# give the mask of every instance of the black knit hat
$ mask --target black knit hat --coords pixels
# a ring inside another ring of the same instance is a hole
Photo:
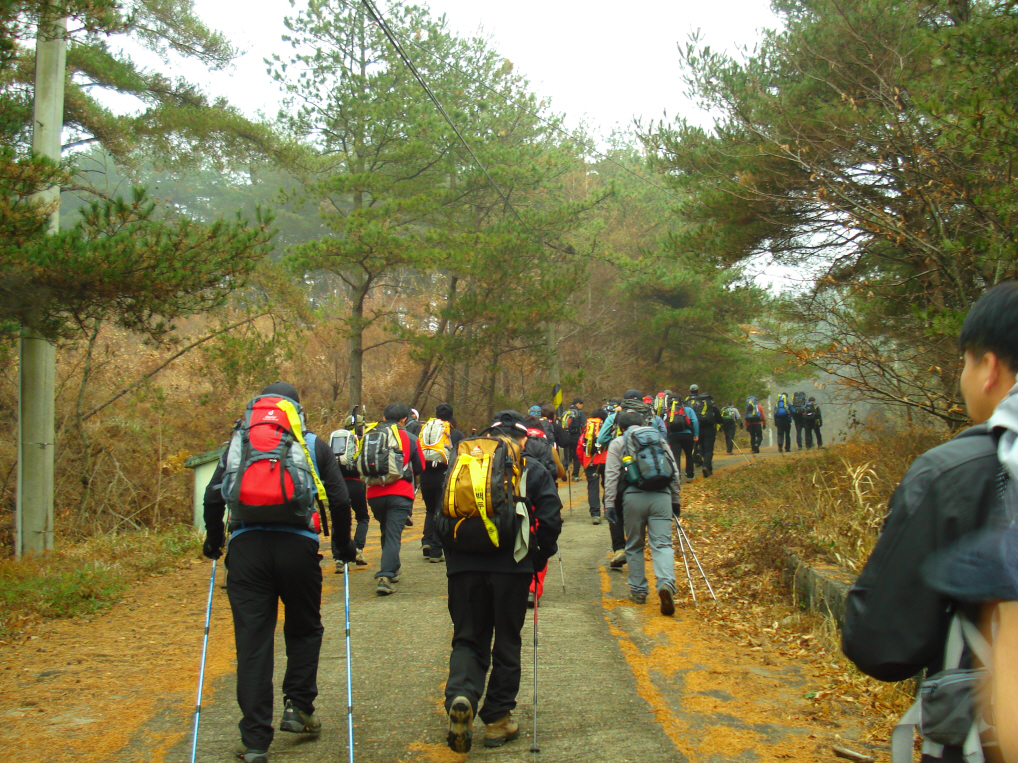
[[[262,390],[260,395],[276,395],[288,398],[299,404],[299,397],[295,388],[287,382],[276,382],[269,385]]]
[[[503,430],[504,434],[515,436],[521,436],[527,433],[527,427],[523,417],[519,412],[512,410],[504,410],[495,414],[494,420],[489,428]]]
[[[637,399],[642,401],[643,395],[641,391],[637,389],[630,389],[625,392],[624,399]]]
[[[583,404],[584,402],[582,398],[577,397],[572,401],[572,405]]]
[[[447,403],[443,403],[436,406],[436,417],[444,421],[450,421],[454,416],[453,407]]]

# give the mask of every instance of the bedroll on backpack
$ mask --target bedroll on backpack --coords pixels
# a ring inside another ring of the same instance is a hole
[[[420,441],[426,464],[449,464],[452,458],[453,452],[451,440],[451,423],[434,417],[425,425],[421,432]]]
[[[358,444],[356,435],[352,431],[345,429],[339,429],[332,432],[330,436],[330,446],[338,461],[341,467],[348,469],[355,469]]]
[[[365,432],[361,442],[356,465],[366,485],[373,486],[382,486],[392,484],[405,476],[406,468],[399,428],[394,424],[388,426],[379,426]]]
[[[643,491],[660,491],[667,490],[673,479],[675,473],[672,464],[666,453],[667,443],[655,427],[637,427],[629,429],[625,434],[626,477],[630,484]]]
[[[315,528],[315,501],[319,483],[303,433],[304,421],[301,407],[287,398],[274,395],[256,396],[247,406],[244,417],[235,428],[227,451],[221,492],[230,511],[231,521],[254,523],[298,525]]]
[[[517,527],[517,504],[524,501],[525,486],[521,452],[518,442],[505,437],[483,435],[466,439],[459,443],[454,463],[450,466],[443,490],[442,510],[435,520],[437,531],[446,547],[468,552],[489,553],[514,544]]]

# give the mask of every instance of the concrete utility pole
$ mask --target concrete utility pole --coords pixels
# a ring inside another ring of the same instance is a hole
[[[55,407],[55,347],[33,330],[23,327],[20,340],[20,357],[17,500],[15,549],[16,556],[53,550]],[[40,22],[37,39],[33,126],[33,150],[37,155],[61,161],[64,89],[66,73],[66,18],[55,19],[45,16]],[[54,186],[35,193],[33,200],[52,209],[49,218],[49,234],[56,233],[59,227],[60,187]]]

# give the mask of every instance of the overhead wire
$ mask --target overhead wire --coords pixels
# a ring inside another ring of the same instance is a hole
[[[606,154],[594,148],[592,144],[580,138],[555,124],[548,119],[533,111],[526,109],[520,109],[530,116],[538,120],[553,130],[580,144],[586,150],[604,160],[637,179],[660,191],[675,200],[679,200],[678,196],[663,186],[638,173],[615,160]],[[508,96],[484,82],[476,79],[468,73],[441,57],[432,50],[412,40],[408,40],[409,44],[432,58],[446,67],[459,73],[478,86],[501,97],[507,104],[512,104],[512,99]],[[404,6],[407,0],[400,0],[392,4],[388,11]],[[387,37],[391,32],[390,40],[396,36],[389,30]],[[378,18],[382,19],[382,14],[378,11]]]

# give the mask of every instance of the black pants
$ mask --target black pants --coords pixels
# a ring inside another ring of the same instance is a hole
[[[694,465],[693,456],[695,443],[692,432],[687,432],[677,433],[669,432],[668,437],[668,441],[677,465],[681,468],[681,457],[684,452],[686,466],[685,471],[687,478],[692,479],[694,476]]]
[[[578,445],[578,439],[570,439],[564,448],[560,449],[560,455],[564,469],[571,477],[574,481],[578,479],[581,466],[580,461],[576,453],[576,449]]]
[[[801,414],[793,414],[792,417],[796,432],[796,436],[797,448],[801,450],[803,445],[803,439],[802,435],[805,426]]]
[[[818,447],[822,446],[823,442],[821,432],[821,425],[815,422],[805,422],[804,428],[805,430],[805,441],[807,450],[813,448],[813,435],[815,434]]]
[[[366,487],[360,479],[345,479],[356,523],[354,535],[354,541],[357,548],[362,550],[365,546],[369,527],[369,514],[366,496]]]
[[[591,517],[596,517],[600,516],[601,496],[601,488],[603,484],[604,474],[604,464],[589,464],[584,469],[587,483],[588,501],[590,513]]]
[[[763,424],[758,422],[758,423],[746,423],[746,429],[750,436],[751,449],[752,453],[759,453],[762,439]]]
[[[714,449],[717,431],[715,425],[705,423],[700,426],[699,435],[698,448],[700,451],[703,462],[703,467],[709,475],[713,470],[713,461]]]
[[[734,441],[737,426],[735,421],[724,421],[722,424],[722,429],[724,433],[726,442],[726,451],[729,455],[733,453]]]
[[[790,451],[791,447],[791,434],[790,434],[792,423],[791,417],[787,416],[783,417],[779,417],[775,416],[774,421],[775,427],[777,431],[777,441],[779,452],[782,450]]]
[[[526,618],[528,593],[532,575],[513,573],[479,572],[462,572],[448,576],[448,607],[453,625],[453,635],[448,678],[445,691],[445,705],[447,712],[457,696],[464,696],[469,700],[474,711],[486,724],[497,720],[515,708],[521,674],[521,631]],[[485,679],[490,666],[491,672],[485,693]],[[483,705],[478,712],[483,693]]]
[[[284,698],[305,712],[313,712],[318,691],[317,672],[324,629],[321,620],[322,576],[317,542],[296,533],[253,530],[241,534],[230,542],[227,557],[228,570],[227,591],[233,616],[237,657],[237,698],[243,717],[239,724],[242,742],[249,748],[266,750],[273,740],[273,691],[274,633],[277,619],[278,601],[282,600],[285,610],[284,634],[287,662],[282,687]]]
[[[434,558],[442,558],[442,544],[440,536],[435,530],[435,518],[442,507],[444,480],[445,469],[442,471],[442,480],[429,476],[426,472],[420,483],[420,491],[426,507],[426,515],[424,521],[422,544],[430,547],[429,555]]]

